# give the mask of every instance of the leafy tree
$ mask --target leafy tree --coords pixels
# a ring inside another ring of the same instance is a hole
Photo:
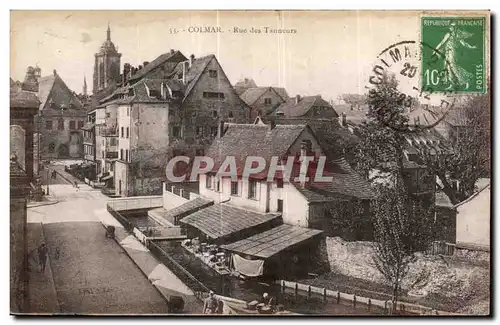
[[[482,177],[490,177],[490,102],[488,94],[470,97],[461,105],[448,112],[443,121],[447,126],[452,152],[451,154],[437,152],[433,154],[427,151],[419,150],[419,156],[424,162],[439,178],[441,182],[441,188],[453,204],[457,204],[472,195],[475,190],[474,186],[477,180]],[[458,181],[459,187],[453,186],[453,181]]]

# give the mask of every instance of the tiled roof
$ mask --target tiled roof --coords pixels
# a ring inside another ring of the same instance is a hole
[[[131,77],[131,80],[136,80],[141,78],[145,76],[151,71],[168,61],[170,59],[177,55],[180,55],[180,61],[184,61],[188,60],[184,56],[180,51],[176,51],[172,52],[168,52],[161,55],[144,67]]]
[[[247,105],[251,105],[253,104],[266,92],[271,89],[274,90],[285,102],[288,98],[288,95],[285,89],[281,87],[253,87],[246,89],[242,94],[241,92],[240,97]]]
[[[281,215],[277,214],[262,214],[255,212],[237,208],[226,204],[216,204],[203,209],[187,216],[180,220],[180,222],[197,228],[211,238],[216,239],[239,232],[244,230],[253,228],[281,218]]]
[[[332,182],[312,182],[306,183],[304,187],[297,183],[293,183],[296,187],[306,198],[310,202],[315,202],[328,201],[336,197],[354,197],[360,199],[369,199],[373,198],[375,194],[369,183],[354,172],[345,159],[342,158],[328,163],[328,167],[324,171],[323,176],[328,176],[332,177]]]
[[[258,87],[256,88],[250,88],[248,89],[240,95],[240,97],[247,105],[251,105],[261,97],[265,92],[269,90],[269,87]]]
[[[191,66],[188,71],[186,78],[187,78],[187,87],[184,95],[185,99],[190,93],[196,84],[199,78],[211,60],[215,59],[215,55],[211,54],[206,56],[194,59]]]
[[[238,253],[249,255],[266,259],[284,250],[299,244],[322,233],[321,230],[300,227],[284,224],[250,237],[233,243],[221,246],[221,248]]]
[[[40,110],[44,109],[49,98],[50,98],[50,94],[55,85],[58,84],[60,88],[67,92],[70,96],[64,96],[63,102],[57,103],[60,106],[66,106],[66,108],[70,108],[70,105],[73,104],[77,110],[83,110],[83,105],[77,97],[67,86],[60,76],[56,74],[40,78],[39,85],[38,96],[40,100]]]
[[[284,99],[282,100],[287,100],[289,97],[287,92],[285,88],[281,87],[272,87],[278,94],[279,95]]]
[[[201,198],[196,198],[185,203],[172,209],[168,210],[162,207],[150,211],[165,219],[170,223],[174,225],[176,224],[175,219],[182,217],[214,204],[214,200],[208,200]]]
[[[55,75],[51,75],[40,78],[39,83],[38,98],[39,96],[40,102],[40,109],[42,109],[45,107],[46,103],[54,84],[56,77]]]
[[[304,125],[276,125],[272,130],[269,125],[249,124],[227,124],[227,128],[223,137],[215,139],[207,152],[207,156],[214,158],[214,170],[218,169],[227,156],[234,156],[236,161],[237,166],[239,173],[243,169],[246,157],[251,156],[258,156],[264,158],[268,166],[272,156],[283,157],[290,147],[307,127]]]
[[[299,117],[305,115],[313,106],[332,107],[328,102],[324,100],[319,96],[307,96],[299,98],[298,104],[296,97],[287,99],[285,103],[276,108],[272,115],[274,115],[278,112],[282,112],[285,116],[290,117]]]

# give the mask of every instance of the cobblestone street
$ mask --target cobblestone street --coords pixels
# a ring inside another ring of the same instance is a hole
[[[102,211],[108,198],[99,191],[81,183],[79,190],[57,179],[50,187],[51,196],[59,200],[57,204],[28,208],[28,227],[31,237],[29,250],[34,252],[32,262],[35,267],[31,272],[30,299],[33,313],[54,312],[59,311],[63,313],[118,314],[155,314],[167,312],[167,304],[165,300],[123,250],[115,240],[105,238],[104,229],[96,215]],[[48,245],[49,257],[46,273],[42,274],[36,269],[36,249],[43,240]],[[52,282],[55,290],[50,289]]]

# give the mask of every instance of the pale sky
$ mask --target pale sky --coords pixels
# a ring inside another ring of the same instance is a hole
[[[406,40],[419,40],[420,26],[419,12],[293,11],[289,12],[229,11],[141,11],[37,11],[12,11],[11,16],[11,78],[23,81],[27,66],[37,64],[42,70],[42,75],[50,75],[54,68],[71,89],[79,93],[82,89],[84,73],[86,75],[89,93],[92,89],[94,56],[106,38],[107,24],[111,26],[111,39],[122,54],[121,65],[127,62],[135,66],[154,59],[161,54],[173,49],[179,50],[187,57],[192,53],[197,57],[213,53],[217,57],[232,84],[244,77],[253,78],[258,86],[281,86],[286,88],[290,96],[320,94],[327,99],[333,99],[343,93],[363,93],[371,71],[380,52],[392,44]],[[188,33],[189,26],[221,26],[223,34]],[[297,29],[297,34],[266,34],[263,29],[264,27]],[[249,29],[253,27],[263,30],[260,34],[236,34],[231,31],[236,27]],[[168,33],[172,27],[180,32],[176,35]]]

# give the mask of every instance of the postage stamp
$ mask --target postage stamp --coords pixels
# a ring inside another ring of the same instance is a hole
[[[421,81],[422,87],[432,87],[435,92],[452,91],[466,93],[485,93],[486,89],[485,76],[485,17],[470,18],[458,17],[422,17],[421,24],[421,42],[431,46],[423,48],[422,57]]]

